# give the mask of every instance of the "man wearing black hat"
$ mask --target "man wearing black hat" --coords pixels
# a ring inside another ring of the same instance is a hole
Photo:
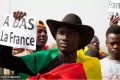
[[[52,34],[57,43],[58,49],[54,49],[43,51],[45,50],[41,51],[35,52],[35,54],[31,54],[26,56],[20,57],[15,57],[10,55],[10,53],[12,49],[9,47],[5,46],[1,46],[2,50],[0,53],[0,61],[1,65],[0,66],[8,68],[22,73],[26,73],[28,77],[29,76],[33,76],[38,74],[37,73],[43,74],[50,71],[51,70],[55,68],[60,65],[67,63],[76,63],[77,57],[77,50],[84,48],[89,42],[90,44],[91,39],[93,38],[94,32],[93,28],[89,26],[85,25],[83,25],[81,19],[75,14],[70,13],[72,14],[67,14],[62,21],[57,21],[49,19],[47,21],[48,26]],[[98,71],[93,70],[93,76],[90,76],[91,79],[95,78],[100,79],[102,75],[96,76],[96,72],[100,72],[98,68]],[[95,66],[93,62],[92,66],[88,66],[87,70],[85,71],[89,71],[92,67],[96,67]],[[78,79],[82,79],[84,77],[82,76],[81,76],[82,78],[76,78]],[[88,77],[86,74],[84,79]],[[4,52],[3,51],[7,49],[9,50]],[[7,55],[7,58],[2,56],[4,56]],[[77,62],[79,63],[78,60]],[[83,74],[82,72],[81,74]],[[39,77],[40,79],[40,76]]]

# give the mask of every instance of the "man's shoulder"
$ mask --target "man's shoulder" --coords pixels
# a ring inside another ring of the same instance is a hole
[[[102,59],[99,61],[104,61],[108,60],[108,57],[106,57]]]
[[[109,61],[108,57],[106,57],[100,60],[101,65],[102,64],[104,64],[108,62]]]

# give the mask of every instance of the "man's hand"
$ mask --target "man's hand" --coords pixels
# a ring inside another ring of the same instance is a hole
[[[120,19],[120,16],[116,15],[117,16],[112,15],[110,19],[110,24],[109,22],[110,26],[114,26],[117,25]]]
[[[18,11],[14,12],[13,13],[13,18],[14,16],[15,20],[19,20],[20,21],[25,15],[26,17],[26,12]]]

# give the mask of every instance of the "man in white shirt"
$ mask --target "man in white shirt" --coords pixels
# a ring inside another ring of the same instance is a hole
[[[114,25],[113,27],[109,27],[107,30],[106,35],[106,45],[108,49],[109,55],[109,56],[101,60],[100,59],[101,66],[102,76],[103,80],[120,80],[120,26],[118,25]]]

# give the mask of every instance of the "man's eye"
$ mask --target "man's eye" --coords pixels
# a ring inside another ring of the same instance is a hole
[[[44,30],[44,33],[47,34],[47,32],[48,31]]]
[[[112,42],[108,44],[114,45],[116,43]]]
[[[40,33],[45,32],[43,33],[47,34],[47,31],[45,30],[39,30],[36,32]]]
[[[36,31],[39,33],[40,33],[43,31],[41,30]]]

